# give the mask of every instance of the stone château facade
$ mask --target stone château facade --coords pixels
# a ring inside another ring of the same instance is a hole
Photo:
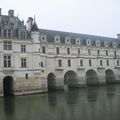
[[[69,87],[81,87],[91,85],[104,85],[110,83],[118,83],[120,80],[120,36],[118,33],[118,38],[110,38],[84,34],[56,31],[51,30],[39,29],[35,21],[32,17],[28,17],[27,26],[25,26],[24,21],[21,21],[18,17],[14,16],[14,10],[9,10],[7,15],[3,15],[0,8],[0,96],[29,94],[33,93],[46,92],[50,89],[65,89]]]

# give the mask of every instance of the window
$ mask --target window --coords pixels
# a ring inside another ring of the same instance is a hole
[[[45,46],[42,46],[42,53],[45,54],[46,53],[46,49]]]
[[[9,55],[4,55],[4,67],[7,68],[11,67],[11,56]]]
[[[68,67],[72,66],[71,65],[71,60],[68,60]]]
[[[102,66],[102,60],[100,60],[100,66]]]
[[[67,54],[70,55],[70,48],[67,48]]]
[[[107,60],[107,66],[109,66],[109,60]]]
[[[22,68],[26,68],[26,58],[22,58],[21,61],[21,66]]]
[[[80,48],[78,48],[78,54],[80,54]]]
[[[99,56],[100,55],[100,51],[98,49],[97,51],[97,55]]]
[[[117,66],[119,66],[119,60],[117,60]]]
[[[11,30],[8,30],[8,38],[11,38]]]
[[[4,50],[12,50],[12,42],[10,41],[4,41]]]
[[[80,60],[80,66],[83,66],[83,60]]]
[[[106,49],[106,56],[108,56],[108,51]]]
[[[61,67],[62,67],[62,60],[58,60],[58,66]]]
[[[56,54],[60,54],[59,47],[56,47]]]
[[[7,30],[4,30],[3,33],[4,38],[8,37],[7,36]]]
[[[89,66],[92,66],[91,61],[90,59],[89,62]]]
[[[26,45],[21,45],[21,52],[24,53],[26,52]]]
[[[116,58],[116,51],[114,51],[114,55]]]
[[[92,50],[88,49],[88,55],[91,55],[91,51]]]
[[[28,79],[28,73],[26,73],[25,76],[26,79]]]
[[[44,67],[44,65],[42,61],[40,64],[41,67]]]

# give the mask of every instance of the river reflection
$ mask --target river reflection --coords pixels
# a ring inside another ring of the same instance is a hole
[[[67,91],[48,92],[47,94],[41,94],[24,96],[10,97],[4,98],[0,97],[0,120],[120,120],[120,113],[119,115],[120,107],[120,85],[109,85],[111,86],[93,87],[88,87],[85,89],[71,89]]]

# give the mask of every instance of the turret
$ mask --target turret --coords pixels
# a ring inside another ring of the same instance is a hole
[[[35,21],[35,20],[34,18],[34,22],[31,28],[31,38],[32,38],[34,43],[39,43],[40,42],[39,39],[39,30],[37,25]]]
[[[30,32],[33,24],[33,18],[31,17],[29,17],[27,23],[28,23],[28,27],[27,25],[28,28],[29,33]]]

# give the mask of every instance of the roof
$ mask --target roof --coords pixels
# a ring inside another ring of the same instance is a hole
[[[35,21],[34,22],[32,26],[31,31],[39,31],[38,27]]]
[[[39,29],[39,30],[41,34],[45,34],[47,37],[47,41],[50,42],[54,42],[54,38],[56,35],[60,36],[60,40],[62,44],[63,43],[65,42],[65,37],[70,37],[70,40],[73,45],[75,43],[75,39],[78,38],[80,38],[82,44],[85,44],[85,41],[88,39],[90,39],[93,45],[97,39],[98,40],[102,43],[106,41],[107,42],[109,43],[109,47],[110,46],[112,42],[116,42],[116,43],[120,44],[120,41],[118,39],[114,38],[100,36],[92,35],[77,33],[68,32],[60,31],[51,30],[43,29]]]

